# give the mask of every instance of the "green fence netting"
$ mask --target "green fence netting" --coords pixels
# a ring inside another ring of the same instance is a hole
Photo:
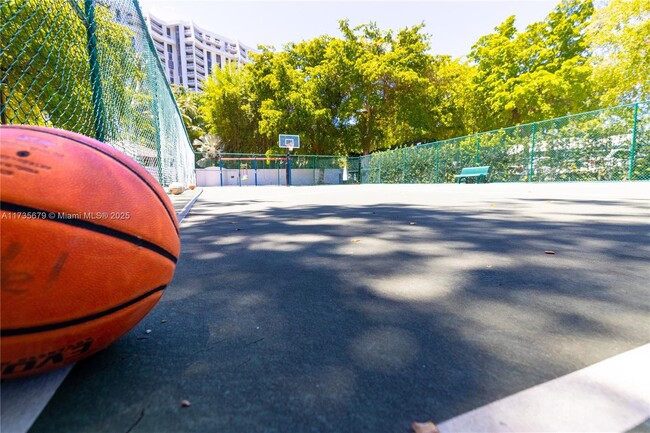
[[[100,140],[120,150],[140,163],[164,186],[176,181],[188,184],[194,182],[194,156],[182,120],[136,0],[0,0],[0,119],[3,124],[26,124],[50,126],[80,133]]]
[[[599,181],[650,180],[650,102],[642,102],[523,125],[442,141],[376,153],[358,158],[350,158],[349,167],[358,167],[358,178],[361,183],[441,183],[454,182],[463,167],[490,166],[490,182]]]

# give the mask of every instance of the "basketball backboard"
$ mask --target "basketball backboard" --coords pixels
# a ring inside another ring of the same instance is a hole
[[[279,148],[288,148],[293,149],[300,148],[300,138],[298,135],[294,135],[280,134],[279,137]]]

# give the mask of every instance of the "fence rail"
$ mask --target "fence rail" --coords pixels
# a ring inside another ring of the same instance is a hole
[[[140,9],[136,0],[1,0],[0,8],[0,119],[3,124],[29,124],[55,127],[80,133],[103,141],[133,158],[142,165],[164,186],[176,181],[187,184],[194,182],[194,157],[186,131]]]
[[[446,183],[455,181],[454,177],[465,167],[478,166],[491,166],[490,182],[602,181],[631,180],[650,180],[650,102],[642,102],[476,134],[458,138],[376,153],[358,158],[349,158],[348,169],[352,177],[358,177],[360,183]]]

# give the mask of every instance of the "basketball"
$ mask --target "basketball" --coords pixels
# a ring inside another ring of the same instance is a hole
[[[0,131],[0,177],[1,283],[0,352],[3,380],[44,372],[82,359],[106,347],[132,329],[154,306],[171,280],[180,251],[179,229],[174,209],[164,190],[145,168],[118,151],[96,140],[72,132],[36,126],[1,126]]]

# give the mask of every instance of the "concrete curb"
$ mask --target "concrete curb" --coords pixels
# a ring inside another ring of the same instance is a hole
[[[201,195],[203,193],[203,189],[202,189],[186,204],[178,215],[178,220],[179,224],[181,223],[184,218],[190,211],[196,201]]]

